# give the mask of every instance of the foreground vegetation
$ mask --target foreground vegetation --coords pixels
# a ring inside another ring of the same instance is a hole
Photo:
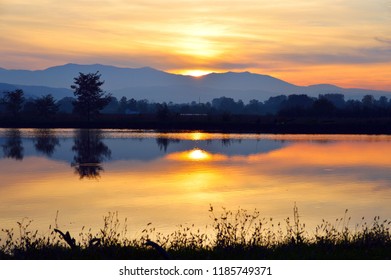
[[[91,230],[81,232],[75,240],[69,232],[64,233],[55,227],[49,227],[49,234],[43,235],[30,229],[31,221],[18,223],[19,234],[17,238],[13,229],[2,229],[5,240],[0,240],[0,259],[305,259],[391,259],[391,237],[390,226],[391,222],[375,217],[371,223],[367,223],[364,219],[352,228],[346,211],[344,217],[339,219],[332,223],[324,221],[309,233],[300,219],[296,205],[293,212],[293,219],[287,218],[284,224],[279,223],[275,224],[272,219],[261,218],[258,211],[250,212],[240,209],[235,212],[226,210],[220,215],[216,216],[211,206],[210,211],[212,235],[190,227],[180,227],[173,233],[166,235],[158,233],[149,225],[142,233],[141,237],[133,239],[127,237],[126,218],[123,224],[118,220],[118,213],[110,213],[104,219],[103,228],[94,235]]]

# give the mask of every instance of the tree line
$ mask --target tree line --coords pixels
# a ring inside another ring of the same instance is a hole
[[[165,103],[151,102],[145,99],[141,100],[129,99],[125,96],[119,99],[102,90],[103,81],[102,82],[100,73],[79,73],[79,76],[74,78],[74,84],[70,86],[74,92],[74,97],[67,97],[57,100],[50,94],[35,98],[26,98],[21,88],[13,91],[4,92],[0,100],[0,116],[18,119],[21,115],[39,119],[46,119],[60,115],[76,115],[89,121],[100,115],[133,115],[150,114],[155,115],[157,119],[163,120],[180,115],[249,115],[295,117],[352,117],[357,118],[380,117],[391,117],[391,100],[384,95],[377,99],[371,95],[366,95],[360,100],[345,100],[344,94],[336,93],[321,94],[317,97],[311,97],[305,94],[294,94],[273,96],[264,101],[252,100],[245,104],[242,100],[235,101],[232,97],[224,97],[216,98],[209,102],[203,103],[194,101],[190,103],[178,104],[171,102]]]

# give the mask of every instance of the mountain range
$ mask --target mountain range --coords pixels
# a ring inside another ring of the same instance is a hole
[[[367,94],[377,97],[384,96],[391,97],[391,92],[365,89],[354,89],[338,87],[334,85],[324,84],[305,86],[298,86],[270,76],[245,72],[212,73],[201,77],[194,77],[169,73],[148,67],[138,68],[126,68],[97,64],[89,65],[68,64],[54,67],[43,70],[9,70],[0,68],[0,92],[13,90],[17,88],[22,89],[27,97],[35,97],[50,93],[58,100],[65,97],[73,97],[73,93],[70,87],[73,83],[73,79],[81,73],[94,73],[98,71],[101,75],[101,79],[105,81],[103,89],[119,99],[123,96],[128,98],[141,99],[157,102],[163,102],[186,103],[194,101],[208,102],[215,98],[224,96],[247,102],[252,99],[263,101],[272,96],[283,94],[305,94],[316,97],[320,94],[331,93],[340,93],[345,95],[345,99],[360,99]]]

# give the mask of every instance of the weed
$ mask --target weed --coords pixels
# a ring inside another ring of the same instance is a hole
[[[301,222],[298,208],[295,203],[293,210],[293,219],[285,218],[285,226],[280,223],[275,224],[272,218],[261,217],[260,213],[257,209],[251,212],[243,209],[233,211],[223,208],[221,214],[217,214],[211,205],[208,213],[212,221],[212,234],[207,234],[194,226],[179,226],[172,234],[161,234],[149,223],[138,238],[129,239],[127,228],[127,218],[121,223],[117,212],[109,212],[107,216],[103,216],[103,228],[94,235],[91,229],[87,231],[83,228],[76,239],[68,232],[64,234],[58,227],[57,218],[57,212],[54,228],[50,226],[48,232],[43,235],[37,231],[31,230],[32,221],[25,219],[17,223],[19,236],[15,235],[14,229],[1,229],[5,239],[0,241],[0,258],[23,259],[155,259],[159,258],[198,259],[223,259],[227,258],[240,259],[391,259],[391,242],[390,221],[381,219],[377,215],[369,225],[364,218],[351,230],[350,224],[351,220],[346,209],[343,218],[336,219],[334,223],[323,220],[311,235],[306,230],[305,224]]]

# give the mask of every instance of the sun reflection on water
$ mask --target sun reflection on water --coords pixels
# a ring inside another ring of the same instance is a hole
[[[177,161],[198,162],[213,162],[218,161],[227,160],[227,157],[223,155],[219,154],[213,154],[209,152],[199,148],[192,148],[194,149],[168,154],[166,157],[166,159]]]
[[[187,155],[189,159],[197,161],[207,160],[210,159],[211,155],[207,152],[203,150],[197,148],[192,150],[187,154]]]
[[[199,132],[192,132],[190,135],[191,140],[197,141],[200,140],[204,140],[205,138],[205,133]]]

